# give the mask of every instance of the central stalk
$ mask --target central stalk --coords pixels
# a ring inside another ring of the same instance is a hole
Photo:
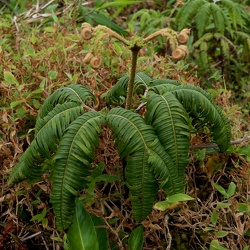
[[[136,45],[130,49],[132,52],[132,62],[130,76],[129,83],[127,91],[127,95],[125,108],[127,109],[131,109],[131,107],[132,101],[134,88],[135,82],[136,69],[137,61],[138,52],[142,48]]]

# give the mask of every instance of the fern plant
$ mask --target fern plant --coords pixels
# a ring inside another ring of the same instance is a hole
[[[192,30],[194,42],[191,53],[198,62],[201,72],[209,74],[214,67],[210,67],[217,64],[216,69],[221,69],[221,73],[225,78],[227,80],[232,80],[241,81],[240,76],[248,76],[247,70],[247,66],[250,60],[249,54],[250,50],[249,21],[249,13],[237,2],[229,0],[212,1],[206,0],[194,0],[190,1],[187,1],[179,10],[176,17],[176,22],[179,30],[181,30],[185,27],[190,26]],[[237,68],[238,74],[234,73],[230,68]]]
[[[230,144],[231,135],[229,122],[221,110],[214,102],[208,93],[199,87],[185,84],[169,79],[153,79],[142,72],[136,73],[136,66],[138,51],[150,40],[158,36],[166,37],[173,51],[173,58],[181,58],[179,54],[186,55],[186,45],[178,45],[179,34],[173,30],[165,29],[158,31],[143,39],[137,37],[129,41],[103,26],[92,27],[85,23],[82,32],[83,37],[89,39],[97,34],[93,42],[108,35],[116,38],[123,42],[132,52],[132,66],[130,74],[123,76],[111,90],[104,95],[107,106],[101,110],[94,110],[96,99],[91,90],[78,84],[74,84],[60,88],[47,98],[40,110],[35,127],[35,136],[29,147],[20,158],[18,164],[12,169],[8,183],[12,185],[26,179],[33,181],[39,180],[42,174],[49,170],[51,174],[52,187],[51,201],[56,218],[56,225],[59,230],[65,230],[71,225],[75,211],[75,200],[80,190],[88,187],[88,177],[92,171],[90,165],[95,157],[95,153],[103,127],[107,126],[112,130],[116,147],[121,158],[125,159],[125,183],[129,190],[132,204],[134,218],[138,223],[145,219],[151,211],[159,189],[163,189],[167,196],[185,192],[185,169],[189,161],[188,155],[190,134],[189,119],[193,116],[201,126],[207,126],[211,131],[212,137],[221,151],[225,151]],[[88,56],[92,65],[98,59],[94,54],[97,47],[93,45],[93,49]],[[140,101],[139,107],[134,106],[133,98],[136,94]],[[138,111],[143,108],[147,110],[141,116]],[[77,201],[77,214],[81,206]],[[75,234],[69,233],[70,238]]]

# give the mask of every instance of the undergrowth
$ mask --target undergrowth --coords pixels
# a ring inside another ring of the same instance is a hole
[[[18,22],[19,33],[9,14],[0,17],[0,113],[0,181],[1,185],[0,200],[1,207],[0,224],[0,249],[63,249],[63,234],[56,230],[55,219],[50,202],[51,185],[47,174],[43,175],[43,180],[33,185],[25,182],[10,188],[7,184],[9,170],[15,165],[34,137],[33,127],[41,104],[56,88],[77,82],[82,85],[87,85],[94,93],[99,109],[104,105],[100,96],[113,86],[122,72],[127,72],[130,64],[129,56],[121,50],[118,43],[114,46],[107,44],[104,60],[104,67],[94,70],[82,62],[89,48],[88,42],[83,41],[79,42],[80,27],[77,20],[68,18],[70,13],[66,13],[57,20],[43,18],[39,21],[28,23],[23,22],[21,17]],[[227,249],[247,249],[250,245],[249,218],[249,169],[250,149],[246,140],[240,144],[232,145],[226,153],[215,155],[213,149],[192,149],[189,154],[190,160],[186,173],[186,194],[197,198],[192,201],[182,203],[163,212],[156,209],[142,222],[145,229],[145,238],[144,249],[223,249],[215,247],[217,243]],[[103,218],[111,244],[111,249],[125,249],[129,235],[136,225],[131,215],[131,205],[128,197],[119,195],[127,191],[121,180],[122,172],[122,162],[114,147],[111,131],[107,128],[101,136],[96,159],[93,165],[101,171],[103,167],[102,162],[106,165],[104,174],[115,176],[111,179],[95,174],[100,177],[92,180],[94,188],[90,188],[84,201],[88,208],[89,213]],[[197,77],[196,68],[185,64],[181,61],[175,64],[156,54],[151,59],[146,50],[141,50],[142,61],[138,65],[138,71],[144,71],[160,78],[169,78],[199,86],[203,80]],[[238,139],[249,133],[249,111],[245,106],[235,105],[232,101],[233,92],[224,87],[225,82],[220,78],[216,78],[215,83],[209,90],[218,105],[222,106],[231,123],[233,139]],[[195,129],[192,134],[191,146],[209,143],[206,129],[200,136]],[[235,183],[236,189],[230,197],[226,197],[211,183],[216,183],[227,190],[230,183]],[[157,201],[164,200],[164,195],[159,191]],[[220,203],[231,204],[219,209]],[[80,192],[86,194],[86,190]],[[216,213],[218,217],[215,221]]]

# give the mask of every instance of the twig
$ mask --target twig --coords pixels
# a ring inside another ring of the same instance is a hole
[[[22,241],[25,241],[29,239],[33,238],[41,234],[43,232],[40,231],[24,238],[19,239]]]
[[[40,10],[43,10],[44,9],[52,3],[55,1],[53,0],[51,0],[51,1],[45,4],[44,6],[40,7]]]
[[[17,16],[14,16],[13,21],[15,25],[17,32],[18,34],[20,32],[17,21]]]
[[[164,232],[166,240],[167,240],[168,244],[166,248],[166,250],[170,250],[172,241],[172,237],[169,231],[169,225],[168,227],[169,222],[168,219],[169,221],[169,217],[170,216],[166,215],[164,220],[164,224],[166,229],[166,231]]]
[[[212,144],[195,145],[190,146],[189,149],[195,150],[198,149],[213,148],[218,148],[218,145],[215,143],[210,143]],[[247,141],[250,140],[250,136],[245,135],[243,138],[234,140],[231,141],[230,144],[233,145],[239,144]]]

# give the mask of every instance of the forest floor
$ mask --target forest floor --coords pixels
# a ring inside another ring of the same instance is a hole
[[[102,107],[101,95],[111,87],[123,73],[128,72],[130,61],[129,52],[118,53],[112,44],[107,42],[105,50],[104,67],[94,70],[82,63],[85,54],[88,49],[88,43],[79,40],[79,26],[76,21],[65,18],[64,24],[54,25],[32,22],[30,18],[19,17],[15,26],[8,17],[0,24],[0,38],[3,42],[0,47],[0,113],[0,250],[55,249],[63,249],[63,234],[55,228],[55,219],[49,198],[51,187],[48,175],[44,174],[41,181],[37,183],[22,182],[12,187],[7,184],[9,173],[29,144],[33,137],[35,120],[43,100],[60,86],[76,82],[90,87],[99,101],[98,106]],[[250,245],[250,152],[249,141],[245,140],[238,144],[233,145],[223,154],[211,148],[199,148],[199,145],[209,143],[208,134],[204,131],[198,135],[194,134],[191,139],[190,162],[186,169],[186,193],[196,199],[181,203],[163,212],[155,209],[142,224],[145,228],[145,239],[143,249],[214,249],[247,250]],[[97,183],[92,196],[85,202],[91,204],[87,208],[89,212],[102,217],[108,231],[112,249],[127,249],[126,241],[130,232],[135,227],[135,222],[131,216],[131,205],[128,196],[124,197],[120,193],[126,193],[126,189],[121,181]],[[158,53],[148,58],[146,49],[139,55],[145,59],[139,62],[138,71],[145,71],[156,77],[166,77],[195,85],[201,85],[202,80],[197,77],[195,68],[185,69],[181,63],[175,64],[169,62]],[[249,114],[243,110],[239,103],[235,104],[232,91],[224,89],[222,80],[213,85],[216,103],[223,108],[231,123],[233,140],[249,136],[250,122]],[[94,165],[105,163],[105,173],[115,177],[123,172],[122,163],[114,147],[111,131],[107,129],[103,132]],[[230,183],[235,183],[236,189],[230,194]],[[220,185],[229,195],[224,193],[212,183]],[[157,200],[162,200],[164,196],[160,191]]]

